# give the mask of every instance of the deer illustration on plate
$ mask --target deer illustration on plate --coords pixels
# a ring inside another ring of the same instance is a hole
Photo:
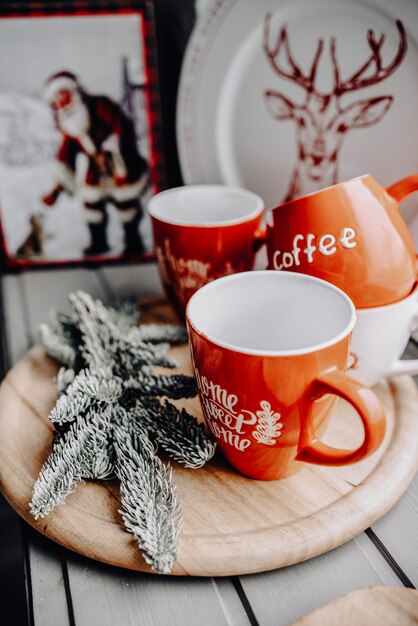
[[[336,37],[331,37],[329,49],[333,74],[333,86],[328,92],[320,91],[315,84],[318,67],[324,47],[324,39],[319,39],[310,69],[307,73],[303,72],[292,54],[286,25],[281,27],[274,45],[270,46],[271,14],[267,14],[264,21],[263,48],[266,58],[277,75],[300,86],[306,92],[303,104],[297,104],[282,93],[272,89],[265,90],[264,95],[267,108],[271,116],[277,120],[293,120],[296,125],[297,161],[294,167],[285,200],[289,200],[293,198],[338,183],[338,160],[344,138],[350,130],[369,127],[381,121],[390,108],[394,99],[393,95],[382,95],[358,100],[346,105],[342,104],[342,98],[345,94],[372,86],[385,80],[398,69],[405,56],[407,48],[407,40],[405,30],[400,20],[396,22],[399,35],[399,43],[393,58],[385,65],[382,59],[382,50],[385,39],[384,33],[377,37],[373,30],[368,30],[367,39],[371,54],[348,78],[342,79],[337,57],[337,48]]]

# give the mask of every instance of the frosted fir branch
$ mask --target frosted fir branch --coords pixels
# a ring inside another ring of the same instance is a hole
[[[131,298],[124,298],[126,299],[115,301],[112,305],[112,307],[108,309],[111,320],[123,334],[132,327],[136,327],[138,324],[140,316],[140,311],[135,299]]]
[[[62,458],[65,445],[64,441],[60,440],[56,445],[56,452],[50,456],[45,464],[42,468],[33,489],[32,498],[29,504],[30,510],[35,519],[42,518],[49,514],[56,506],[64,504],[66,498],[70,493],[74,492],[77,484],[83,481],[83,476],[80,467],[77,462],[82,447],[89,437],[89,432],[83,432],[80,436],[79,440],[66,450],[66,460]],[[71,458],[72,463],[67,460]]]
[[[163,406],[156,398],[162,396],[174,399],[196,396],[195,378],[177,374],[157,376],[152,369],[155,365],[173,368],[178,364],[168,355],[170,344],[181,343],[187,339],[185,329],[172,325],[145,325],[136,328],[138,310],[132,305],[111,309],[82,291],[70,296],[72,316],[55,313],[50,327],[44,327],[43,333],[54,357],[67,365],[58,372],[55,382],[61,395],[50,415],[55,427],[53,447],[35,485],[30,505],[32,513],[36,518],[45,516],[59,504],[86,478],[106,479],[116,475],[120,478],[123,507],[122,515],[128,530],[136,536],[139,545],[145,552],[144,558],[157,572],[168,573],[174,564],[181,524],[180,509],[171,471],[157,456],[157,444],[188,467],[199,467],[213,455],[214,445],[210,438],[191,416],[171,405],[167,399]],[[137,405],[142,407],[143,417],[137,420]],[[165,425],[157,429],[158,419]]]
[[[65,338],[62,333],[61,324],[61,318],[70,319],[68,316],[54,309],[49,312],[49,326],[54,333],[60,335],[64,340]],[[66,343],[70,343],[67,340]]]
[[[149,323],[138,326],[140,315],[140,309],[135,299],[131,298],[127,298],[120,301],[115,302],[107,309],[111,320],[118,328],[122,335],[126,337],[128,341],[134,342],[137,339],[143,342],[179,344],[186,343],[188,339],[186,328],[182,326],[173,324],[153,324]],[[129,333],[128,337],[125,333]]]
[[[91,478],[99,480],[109,480],[115,478],[116,476],[114,464],[111,459],[112,458],[108,450],[107,452],[99,453],[97,455],[94,459],[92,463],[91,470]]]
[[[98,412],[91,410],[84,424],[87,422],[89,430],[90,428],[94,436],[91,442],[84,448],[82,457],[80,460],[84,474],[84,478],[95,479],[107,479],[115,476],[114,458],[113,447],[109,440],[109,436],[111,429],[111,424],[114,417],[114,412],[113,407],[109,406],[105,408],[101,408]],[[78,422],[78,427],[84,427],[83,422]]]
[[[168,376],[164,375],[155,375],[141,371],[134,377],[129,378],[126,382],[126,386],[139,392],[138,396],[165,396],[172,399],[191,398],[196,396],[197,390],[195,378],[181,374],[176,374]]]
[[[106,363],[111,363],[112,360],[110,346],[112,339],[110,335],[101,330],[96,329],[94,323],[88,320],[83,323],[83,343],[80,350],[84,361],[88,363],[91,368],[98,368],[102,366]]]
[[[88,369],[81,371],[74,380],[67,392],[67,395],[84,394],[98,401],[102,401],[107,403],[116,402],[122,392],[123,384],[122,380],[114,376],[109,368],[103,367],[95,370],[93,372]]]
[[[60,424],[72,421],[84,414],[87,409],[102,402],[107,404],[116,402],[122,391],[122,381],[117,378],[113,377],[107,369],[102,369],[93,374],[88,370],[82,370],[69,385],[66,390],[58,399],[49,416],[49,421]]]
[[[90,396],[73,395],[67,396],[68,390],[67,388],[67,393],[60,396],[48,417],[49,421],[61,425],[67,423],[72,422],[85,413],[88,408],[95,402]]]
[[[104,413],[98,418],[94,415],[89,422],[81,425],[75,421],[71,426],[54,444],[52,452],[43,466],[34,487],[29,507],[35,519],[45,517],[58,505],[64,504],[68,495],[74,492],[76,486],[86,478],[95,478],[95,474],[97,457],[103,455],[107,445],[107,439],[103,427],[103,422],[106,418]]]
[[[109,351],[119,333],[117,327],[111,320],[108,311],[102,302],[95,300],[85,292],[77,291],[69,296],[70,302],[73,308],[75,321],[81,333],[83,341],[81,349],[84,359],[88,362],[91,367],[100,367],[108,361]]]
[[[54,333],[48,325],[42,324],[39,328],[39,338],[42,346],[49,356],[54,358],[68,367],[72,369],[76,358],[76,354],[73,348],[64,341],[58,334]]]
[[[61,367],[58,372],[55,378],[54,382],[57,389],[60,394],[64,393],[67,389],[69,385],[73,382],[76,375],[74,369],[70,368]]]
[[[149,437],[148,431],[145,423],[138,421],[135,416],[135,406],[131,404],[130,408],[125,408],[121,406],[116,407],[114,423],[127,430],[132,434],[132,443],[137,451],[139,453],[145,449],[146,449],[147,453],[152,456],[156,454],[157,450],[157,446]],[[138,448],[135,447],[136,443],[140,444]]]
[[[142,421],[154,436],[159,445],[175,460],[188,468],[197,469],[205,465],[214,455],[216,447],[213,437],[205,429],[204,424],[199,424],[196,418],[188,413],[185,409],[179,409],[167,401],[162,404],[156,398],[142,398],[136,403],[135,414]]]
[[[116,460],[116,473],[121,482],[120,488],[123,508],[120,512],[127,530],[135,535],[139,546],[143,550],[145,561],[156,571],[164,574],[170,572],[177,557],[178,538],[181,527],[181,514],[171,470],[162,464],[159,458],[151,453],[144,437],[139,437],[127,428],[118,424],[114,428],[114,445]]]
[[[153,345],[142,342],[135,345],[122,339],[114,343],[114,350],[116,357],[114,360],[114,366],[115,372],[119,372],[121,367],[128,372],[152,365],[173,368],[177,366],[176,362],[168,356],[169,344],[159,344]]]
[[[80,349],[82,341],[81,333],[74,322],[69,316],[56,311],[53,311],[50,315],[51,320],[50,325],[50,329],[58,338],[62,343],[73,349],[75,357],[71,366],[76,372],[85,367],[86,363],[82,357]]]
[[[146,365],[160,365],[166,367],[175,367],[175,363],[167,356],[169,345],[160,343],[152,346],[140,340],[135,328],[130,331],[135,335],[136,341],[129,340],[121,332],[117,325],[113,322],[108,310],[99,300],[95,301],[89,296],[81,291],[71,295],[71,302],[78,317],[78,324],[81,331],[84,343],[82,350],[84,357],[92,365],[98,366],[110,360],[116,374],[122,374],[124,369],[136,369]]]
[[[86,478],[89,478],[99,480],[108,480],[113,478],[116,476],[115,467],[115,456],[112,441],[111,443],[109,433],[101,430],[102,437],[101,445],[97,447],[93,456],[89,459],[89,464],[86,468]],[[99,434],[96,431],[96,436]]]
[[[60,337],[77,352],[79,351],[82,340],[82,335],[73,318],[60,312],[55,312],[52,318],[51,326]]]
[[[187,343],[188,338],[186,329],[182,326],[169,324],[144,324],[144,325],[130,330],[126,340],[134,342],[137,337],[139,341],[149,343],[168,343],[174,345]]]

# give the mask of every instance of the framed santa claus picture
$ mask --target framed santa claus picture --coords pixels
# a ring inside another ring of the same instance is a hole
[[[153,259],[151,226],[145,207],[150,196],[164,188],[163,159],[161,147],[157,66],[152,3],[148,0],[122,1],[115,2],[50,2],[2,3],[0,7],[0,230],[3,265],[11,267]]]

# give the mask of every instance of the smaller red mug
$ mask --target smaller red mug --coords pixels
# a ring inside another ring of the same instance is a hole
[[[410,293],[417,279],[417,267],[415,247],[411,234],[399,211],[399,203],[418,188],[418,175],[412,175],[386,188],[382,187],[371,175],[364,175],[332,186],[282,204],[267,213],[267,249],[269,269],[285,270],[307,274],[329,281],[347,293],[357,308],[367,308],[391,304],[403,298]]]
[[[263,200],[254,193],[241,188],[219,185],[192,185],[164,191],[152,197],[148,204],[148,209],[152,222],[155,249],[160,276],[167,294],[178,313],[183,317],[186,305],[190,297],[203,285],[221,276],[253,268],[257,247],[257,239],[263,237],[259,230],[264,208]]]
[[[266,480],[282,479],[298,470],[303,462],[327,465],[343,465],[359,461],[375,450],[383,440],[385,429],[385,417],[379,401],[372,391],[345,374],[349,353],[350,336],[356,320],[355,306],[342,291],[325,281],[301,274],[266,270],[241,273],[221,278],[203,287],[191,297],[186,312],[192,359],[202,410],[208,426],[224,455],[233,467],[246,476]],[[345,399],[356,409],[364,426],[364,439],[358,448],[350,450],[329,446],[319,439],[330,418],[332,408],[337,397]]]

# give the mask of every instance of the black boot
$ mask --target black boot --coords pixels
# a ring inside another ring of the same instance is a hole
[[[134,219],[129,222],[123,224],[124,233],[125,237],[125,247],[123,253],[125,255],[137,255],[142,253],[145,251],[145,247],[141,237],[139,233],[139,228],[140,216],[135,216]]]
[[[86,256],[91,256],[103,254],[109,251],[109,247],[107,241],[106,231],[107,225],[107,219],[105,219],[100,223],[89,223],[88,226],[90,232],[91,242],[89,246],[83,250]]]

